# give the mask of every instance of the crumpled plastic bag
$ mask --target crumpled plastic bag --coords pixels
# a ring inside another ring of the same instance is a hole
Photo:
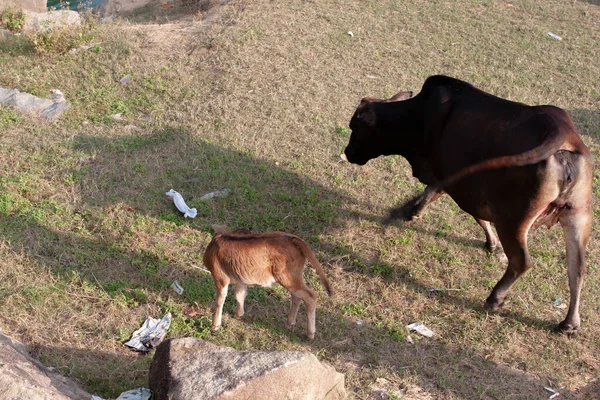
[[[142,387],[142,388],[135,389],[124,392],[119,395],[119,397],[115,400],[148,400],[150,399],[152,394],[150,390]]]
[[[167,313],[161,320],[150,317],[149,316],[140,329],[136,330],[132,335],[131,339],[127,342],[123,344],[142,352],[148,352],[160,344],[166,335],[166,334],[171,322],[171,313]]]
[[[131,390],[121,393],[116,400],[148,400],[152,397],[152,392],[146,388],[143,387]],[[106,400],[99,396],[92,395],[91,400]]]
[[[411,331],[415,331],[426,337],[432,337],[436,334],[424,325],[420,323],[416,322],[407,326],[410,332]]]
[[[197,214],[196,208],[189,208],[186,204],[183,198],[180,193],[172,189],[168,192],[166,192],[166,195],[172,197],[174,202],[177,209],[183,213],[186,218],[195,218]]]

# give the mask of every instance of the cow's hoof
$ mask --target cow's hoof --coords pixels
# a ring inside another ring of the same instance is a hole
[[[290,331],[294,329],[295,324],[291,324],[287,322],[284,325],[284,326],[286,330],[290,330]]]
[[[493,300],[489,298],[485,301],[484,308],[491,311],[497,311],[501,309],[504,305],[504,301],[501,301]]]
[[[579,325],[574,325],[570,323],[565,323],[567,322],[563,321],[561,323],[554,328],[554,332],[557,333],[561,333],[571,335],[578,333],[579,329]]]
[[[314,331],[313,333],[307,333],[307,336],[309,340],[314,340],[315,336],[315,335]]]
[[[219,330],[220,329],[220,325],[218,326],[213,326],[211,327],[211,331],[215,332]]]

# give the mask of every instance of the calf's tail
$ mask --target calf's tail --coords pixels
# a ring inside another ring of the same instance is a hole
[[[322,284],[330,297],[332,295],[332,291],[324,271],[323,267],[317,259],[313,251],[305,241],[300,238],[295,236],[291,236],[293,243],[298,247],[309,262],[315,269],[320,279]]]

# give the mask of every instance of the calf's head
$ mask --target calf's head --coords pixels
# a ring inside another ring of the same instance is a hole
[[[402,101],[411,98],[414,93],[410,92],[401,92],[386,100],[377,99],[370,97],[366,97],[362,99],[351,120],[349,125],[352,132],[349,143],[344,152],[345,158],[350,162],[360,165],[364,165],[371,159],[388,154],[390,150],[382,131],[382,127],[376,112],[376,107],[381,103],[388,103]]]

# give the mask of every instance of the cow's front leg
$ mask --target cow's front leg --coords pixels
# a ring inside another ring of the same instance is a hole
[[[482,227],[485,233],[486,239],[486,249],[491,253],[498,249],[498,247],[500,244],[499,240],[497,236],[493,230],[489,221],[482,220],[475,217],[476,222]]]
[[[504,275],[496,285],[485,303],[486,307],[495,311],[502,307],[507,294],[510,289],[516,280],[531,267],[532,263],[527,248],[527,229],[512,229],[508,230],[497,227],[501,243],[508,259],[508,266]]]
[[[425,208],[444,194],[445,192],[437,187],[431,185],[426,187],[423,193],[411,199],[398,208],[392,209],[388,217],[384,222],[388,224],[392,222],[392,220],[399,219],[405,221],[411,221],[420,218]]]

